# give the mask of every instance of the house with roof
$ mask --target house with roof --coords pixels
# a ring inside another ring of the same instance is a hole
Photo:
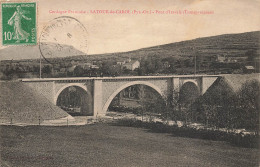
[[[122,65],[122,67],[132,71],[140,67],[140,62],[137,60],[133,61],[131,61],[126,63]]]
[[[222,62],[222,63],[226,61],[226,56],[224,55],[217,55],[216,60],[218,62]]]
[[[73,65],[73,66],[68,68],[67,71],[70,72],[74,72],[75,69],[77,65]]]
[[[243,70],[245,74],[246,73],[254,73],[255,72],[255,68],[252,66],[251,66],[247,65],[249,66],[244,66]]]
[[[93,69],[99,69],[99,66],[97,65],[91,65],[90,68]]]
[[[84,62],[77,64],[82,67],[84,70],[89,69],[91,68],[92,64],[92,63],[87,62]]]
[[[116,61],[117,65],[123,65],[127,62],[125,61],[117,61],[117,63]]]

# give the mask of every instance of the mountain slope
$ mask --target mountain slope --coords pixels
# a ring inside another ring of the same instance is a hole
[[[147,48],[144,48],[128,52],[117,53],[111,54],[101,54],[95,56],[113,56],[134,57],[139,58],[147,56],[160,56],[161,58],[170,56],[175,57],[187,57],[192,56],[196,52],[202,56],[206,56],[225,55],[228,57],[240,57],[245,56],[245,53],[249,50],[260,50],[260,31],[256,31],[254,32],[249,32],[237,34],[228,34],[209,37],[199,38],[192,40],[185,41],[156,46]]]
[[[0,61],[3,60],[9,60],[30,59],[39,59],[40,57],[40,49],[38,45],[33,45],[35,46],[11,46],[0,50]],[[86,53],[84,53],[76,49],[72,46],[64,45],[58,45],[54,43],[43,43],[42,51],[43,55],[47,58],[58,58],[71,56],[82,55],[86,55]],[[52,52],[52,55],[48,55],[49,50],[50,51]]]
[[[55,46],[49,43],[48,50],[55,50],[54,54],[55,58],[70,57],[67,59],[82,59],[82,57],[86,57],[90,60],[98,59],[125,58],[123,57],[141,58],[147,56],[160,56],[161,58],[166,57],[187,57],[193,56],[196,51],[202,56],[206,56],[210,57],[218,55],[225,55],[228,57],[240,57],[245,56],[245,53],[249,50],[260,50],[260,31],[253,31],[255,32],[250,32],[235,34],[227,34],[209,37],[198,38],[191,40],[178,42],[146,48],[139,49],[134,51],[114,53],[100,54],[91,55],[85,56],[81,56],[86,54],[81,52],[70,46],[66,46],[62,45],[64,49],[63,52],[59,52]],[[13,46],[6,48],[0,50],[0,60],[23,59],[38,59],[40,56],[39,46]]]

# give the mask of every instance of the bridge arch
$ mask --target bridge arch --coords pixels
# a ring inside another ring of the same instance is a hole
[[[64,99],[63,101],[63,105],[62,104],[62,99],[66,98],[66,94],[69,95],[66,92],[66,90],[71,88],[73,87],[77,93],[76,93],[78,100],[76,100],[77,102],[77,108],[78,106],[80,110],[77,110],[77,112],[73,111],[69,111],[70,113],[71,114],[78,115],[93,116],[93,99],[92,95],[88,90],[82,83],[70,83],[68,84],[59,89],[60,90],[56,93],[54,101],[56,106],[57,105],[58,105],[64,106],[64,104],[67,104],[67,102],[64,103]],[[75,96],[74,97],[75,99]],[[75,103],[74,104],[75,106]]]
[[[179,102],[181,103],[185,103],[189,102],[188,103],[192,102],[197,98],[199,97],[200,93],[200,89],[197,82],[196,82],[192,80],[187,80],[189,81],[184,82],[180,89],[179,94]]]
[[[58,98],[62,91],[66,89],[67,88],[74,86],[82,88],[84,91],[85,89],[85,91],[88,95],[92,94],[87,90],[86,86],[81,85],[83,84],[77,83],[71,83],[67,84],[58,90],[59,91],[55,94],[54,101],[55,106],[57,103]]]
[[[182,86],[187,83],[189,83],[189,82],[194,84],[195,85],[199,88],[198,82],[194,80],[190,79],[186,79],[185,81],[184,79]]]
[[[123,85],[117,89],[110,95],[108,99],[105,103],[102,110],[102,113],[106,113],[108,109],[108,108],[112,101],[116,96],[119,93],[126,88],[131,86],[138,85],[144,85],[149,87],[153,89],[162,96],[164,95],[160,88],[153,84],[149,82],[145,81],[132,81],[134,82],[130,82]]]

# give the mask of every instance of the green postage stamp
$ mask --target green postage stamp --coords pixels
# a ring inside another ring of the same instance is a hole
[[[33,45],[37,44],[37,39],[36,18],[36,3],[2,3],[1,5],[2,11],[1,16],[2,14],[2,44],[5,45]]]

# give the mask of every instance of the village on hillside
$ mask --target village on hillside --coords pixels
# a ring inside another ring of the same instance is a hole
[[[198,74],[238,74],[259,73],[260,55],[258,50],[248,50],[243,57],[239,56],[217,55],[210,57],[203,57],[199,55],[195,58],[194,56],[188,59],[184,59],[169,57],[162,58],[159,56],[153,56],[141,58],[137,58],[137,55],[132,55],[128,57],[121,57],[113,59],[109,59],[103,60],[97,57],[96,59],[88,58],[92,56],[80,56],[73,58],[68,58],[50,59],[49,62],[43,62],[42,67],[42,73],[44,78],[57,77],[91,77],[114,76],[125,76],[130,75],[134,76],[143,75],[170,75],[174,74],[177,75],[194,74],[194,72]],[[29,60],[2,60],[0,63],[0,75],[1,79],[6,80],[22,78],[35,78],[39,77],[40,68],[39,59],[31,59]]]

